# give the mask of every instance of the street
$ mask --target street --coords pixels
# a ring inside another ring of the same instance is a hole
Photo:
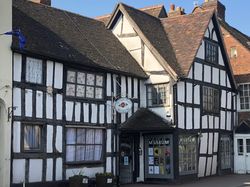
[[[169,185],[163,184],[165,185],[155,184],[136,184],[126,185],[122,185],[122,187],[250,187],[250,175],[225,175],[223,176],[215,176],[211,177],[203,178],[199,180],[186,183],[185,184]]]

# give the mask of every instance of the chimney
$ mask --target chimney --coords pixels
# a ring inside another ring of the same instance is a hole
[[[176,5],[172,4],[170,6],[169,14],[168,12],[168,17],[174,17],[175,16],[184,15],[185,13],[184,9],[180,7],[177,7],[175,10],[175,6]]]
[[[220,0],[205,0],[205,1],[202,5],[203,8],[206,9],[215,9],[216,12],[219,19],[225,20],[225,13],[226,9],[224,5],[223,4],[218,1]]]
[[[51,6],[51,0],[29,0],[35,3],[44,4],[44,5]]]

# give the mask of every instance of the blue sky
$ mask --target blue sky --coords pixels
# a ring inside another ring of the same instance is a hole
[[[205,0],[52,0],[52,6],[55,7],[73,12],[89,17],[94,17],[106,14],[111,13],[118,2],[122,2],[131,6],[138,8],[140,8],[152,5],[160,4],[164,4],[167,11],[169,10],[169,5],[172,3],[185,9],[186,13],[190,13],[194,6],[194,1],[198,2],[198,4],[202,4]],[[249,12],[250,4],[250,0],[220,0],[226,7],[226,21],[232,26],[236,28],[249,36],[250,36],[250,10]]]

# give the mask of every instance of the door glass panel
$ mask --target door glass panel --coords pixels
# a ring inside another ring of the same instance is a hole
[[[243,143],[243,139],[237,139],[237,145],[238,151],[238,155],[243,155],[244,151]]]
[[[249,153],[250,153],[250,139],[246,139],[246,152]]]

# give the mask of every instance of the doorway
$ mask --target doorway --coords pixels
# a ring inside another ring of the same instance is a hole
[[[133,183],[133,157],[134,143],[134,139],[132,136],[124,135],[121,137],[120,144],[120,183],[123,184],[128,184]]]
[[[236,135],[235,138],[235,172],[241,174],[250,174],[250,135]]]

